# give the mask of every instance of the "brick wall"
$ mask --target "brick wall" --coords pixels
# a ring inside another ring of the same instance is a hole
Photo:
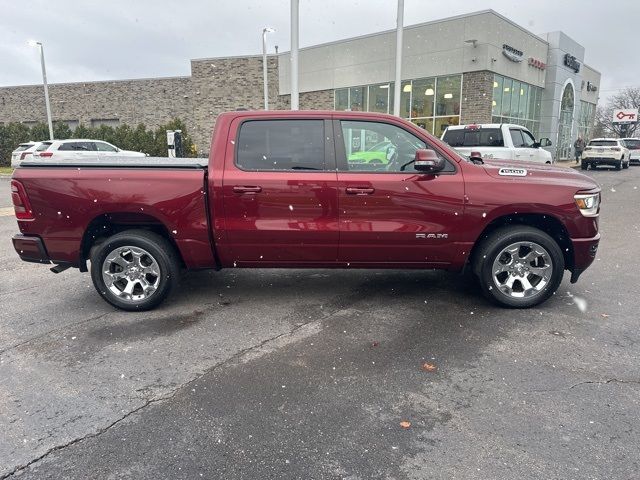
[[[494,73],[487,71],[481,71],[477,72],[463,73],[461,109],[461,124],[480,123],[490,123],[492,115],[492,102]]]
[[[308,92],[303,92],[299,94],[299,106],[300,110],[334,110],[334,90],[330,89],[328,90],[323,90]],[[290,95],[280,95],[279,108],[282,109],[290,109]]]
[[[191,80],[193,95],[192,135],[198,150],[201,154],[208,155],[212,130],[216,118],[221,112],[236,110],[240,108],[254,110],[264,109],[263,92],[263,64],[262,56],[249,56],[247,57],[237,57],[191,60]],[[277,57],[269,55],[268,62],[269,103],[271,109],[279,109],[278,86],[278,72]]]
[[[186,77],[146,79],[115,81],[53,84],[48,87],[53,121],[76,121],[90,127],[93,120],[117,120],[121,123],[136,125],[141,122],[150,127],[156,127],[176,117],[187,120],[191,115],[191,79]],[[43,86],[19,86],[17,87],[0,87],[0,122],[46,122],[46,111]]]

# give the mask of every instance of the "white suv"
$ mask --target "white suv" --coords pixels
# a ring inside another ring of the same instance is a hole
[[[593,169],[601,165],[610,166],[614,166],[617,171],[623,168],[628,168],[630,160],[629,151],[626,147],[624,140],[615,138],[598,138],[590,141],[583,151],[581,158],[582,159],[581,166],[582,170]]]
[[[624,143],[626,147],[629,151],[629,164],[631,165],[635,164],[640,166],[640,138],[623,138]]]
[[[122,150],[115,146],[106,142],[100,140],[80,139],[70,139],[68,140],[56,140],[43,142],[35,151],[33,155],[33,159],[52,159],[56,160],[63,159],[93,159],[113,156],[122,157],[142,157],[146,156],[144,153],[132,151]]]
[[[21,144],[12,152],[11,159],[11,167],[16,168],[20,165],[21,161],[31,157],[36,149],[42,142],[27,142]]]

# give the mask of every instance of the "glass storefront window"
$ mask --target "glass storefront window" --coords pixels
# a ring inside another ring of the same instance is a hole
[[[519,92],[520,98],[519,102],[518,115],[519,118],[525,118],[523,119],[530,118],[527,111],[528,107],[529,85],[525,83],[521,83]]]
[[[437,78],[436,91],[436,95],[437,99],[436,104],[436,116],[447,115],[460,115],[461,75],[454,75],[456,76],[440,77]]]
[[[440,138],[444,132],[447,127],[451,125],[458,125],[460,116],[451,116],[449,117],[444,117],[436,118],[434,124],[434,130],[433,134],[437,137]]]
[[[350,109],[353,111],[367,111],[367,86],[363,87],[354,87],[350,88]]]
[[[345,88],[343,89],[336,89],[335,94],[334,109],[339,111],[343,110],[347,110],[349,107],[349,89]]]
[[[538,91],[539,89],[535,87],[531,87],[530,90],[529,98],[528,103],[528,110],[527,108],[529,118],[535,118],[535,106],[537,101]]]
[[[423,118],[421,119],[412,119],[411,121],[415,124],[421,128],[425,129],[429,133],[433,134],[433,125],[434,123],[433,118]]]
[[[502,103],[501,114],[503,116],[510,116],[511,110],[510,111],[512,85],[513,81],[508,78],[504,78],[503,85]]]
[[[460,120],[460,110],[462,75],[452,75],[435,78],[425,78],[403,81],[401,85],[400,104],[400,117],[409,119],[422,128],[431,133],[439,136],[447,125],[458,125]],[[394,102],[394,82],[380,84],[336,89],[334,89],[334,109],[339,110],[366,111],[384,113],[392,113]],[[362,146],[367,145],[369,140],[354,136],[355,142]],[[354,144],[352,148],[361,148]]]
[[[423,79],[413,80],[411,89],[412,97],[411,117],[414,118],[434,116],[435,82],[435,78],[429,78],[427,79]]]
[[[524,126],[537,136],[539,129],[540,111],[540,107],[542,95],[542,88],[538,87],[522,82],[498,75],[494,75],[492,109],[492,123],[511,123]]]
[[[493,115],[500,115],[501,111],[502,100],[503,90],[503,77],[498,75],[494,75],[493,89],[492,112]]]
[[[520,93],[521,83],[518,81],[513,80],[513,83],[511,89],[511,99],[510,116],[518,118],[518,112],[520,96],[519,93]]]
[[[410,110],[412,90],[412,81],[403,81],[401,84],[401,95],[400,116],[404,118],[410,117]]]
[[[393,94],[390,83],[375,85],[369,86],[368,98],[369,96],[368,108],[368,112],[389,113],[389,99]]]

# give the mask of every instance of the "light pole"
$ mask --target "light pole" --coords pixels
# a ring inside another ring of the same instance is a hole
[[[290,67],[291,71],[290,77],[291,97],[291,110],[299,110],[299,96],[298,73],[299,28],[299,0],[290,0],[291,4],[291,51],[290,55],[291,63]]]
[[[401,91],[401,74],[403,45],[403,27],[404,5],[404,0],[398,0],[397,11],[396,45],[395,72],[394,97],[394,104],[393,113],[396,117],[400,115]]]
[[[266,39],[267,33],[272,33],[275,31],[273,28],[265,27],[262,32],[263,59],[263,78],[264,100],[264,110],[269,110],[268,91],[268,76],[267,53],[267,46]]]
[[[41,65],[43,80],[47,118],[49,133],[50,140],[54,140],[52,120],[48,88],[46,73],[44,54],[43,44],[34,40],[30,40],[27,42],[29,46],[38,46],[40,50],[41,61]]]

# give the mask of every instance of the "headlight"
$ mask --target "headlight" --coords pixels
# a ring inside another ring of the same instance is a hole
[[[578,194],[574,195],[575,202],[578,208],[583,215],[587,217],[593,217],[599,215],[600,197],[600,193],[596,193],[594,194]]]

